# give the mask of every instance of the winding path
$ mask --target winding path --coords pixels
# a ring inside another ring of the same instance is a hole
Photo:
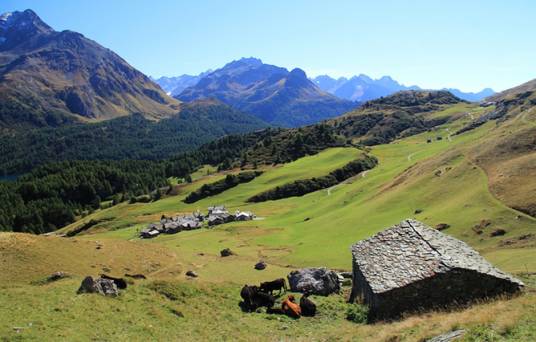
[[[366,170],[364,171],[353,177],[347,179],[337,184],[326,189],[328,197],[329,196],[331,196],[331,191],[337,187],[343,184],[348,184],[351,180],[361,176],[363,179],[370,170]]]

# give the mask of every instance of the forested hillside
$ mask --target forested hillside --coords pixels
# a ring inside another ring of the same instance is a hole
[[[149,200],[157,200],[160,196],[159,188],[167,186],[169,177],[189,179],[188,175],[206,163],[223,170],[240,167],[256,168],[262,164],[282,163],[292,161],[304,156],[318,153],[326,148],[343,144],[328,126],[319,125],[296,130],[270,129],[244,135],[228,136],[202,146],[195,151],[183,153],[171,158],[151,161],[131,160],[116,161],[104,160],[80,161],[69,161],[45,164],[22,176],[13,182],[0,182],[0,230],[9,230],[38,233],[49,232],[75,221],[76,218],[98,209],[103,201],[108,201],[112,205],[143,195]]]
[[[229,134],[245,133],[264,128],[267,124],[252,116],[238,111],[220,102],[211,100],[204,100],[182,105],[180,113],[168,119],[164,119],[156,122],[149,120],[138,114],[93,124],[83,124],[52,128],[37,129],[9,134],[0,137],[0,175],[18,174],[30,171],[33,167],[47,163],[71,160],[123,160],[127,159],[148,160],[157,160],[167,158],[196,148],[203,144]]]

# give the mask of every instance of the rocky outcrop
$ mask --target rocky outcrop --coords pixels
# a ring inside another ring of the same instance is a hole
[[[95,279],[91,276],[87,276],[82,282],[77,292],[78,294],[87,293],[95,293],[100,294],[106,296],[112,296],[114,297],[119,295],[119,291],[117,286],[114,281],[110,279],[100,278]]]
[[[427,340],[426,342],[449,342],[457,340],[460,340],[465,334],[465,330],[455,330],[432,338]]]
[[[291,290],[292,291],[326,296],[333,293],[338,293],[340,290],[340,282],[338,274],[334,271],[323,268],[305,268],[293,271],[287,276]]]

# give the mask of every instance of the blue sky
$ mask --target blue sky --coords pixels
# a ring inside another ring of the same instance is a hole
[[[497,0],[479,1],[436,0],[392,1],[316,1],[312,0],[272,1],[179,1],[103,0],[81,1],[55,0],[0,0],[0,12],[32,8],[46,22],[57,30],[70,29],[81,33],[118,53],[131,64],[151,76],[195,74],[210,68],[217,68],[234,59],[251,56],[260,57],[264,62],[289,68],[300,67],[311,76],[325,73],[335,76],[346,76],[363,73],[376,78],[387,74],[407,85],[414,84],[428,88],[457,87],[468,92],[490,86],[499,91],[536,78],[536,1],[522,0],[501,1]]]

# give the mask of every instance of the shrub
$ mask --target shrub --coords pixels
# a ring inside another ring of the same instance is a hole
[[[350,305],[347,310],[346,317],[346,319],[355,323],[362,324],[367,322],[368,318],[368,307],[363,305],[355,304],[350,304]]]
[[[258,176],[262,174],[262,171],[249,171],[247,172],[243,172],[236,175],[227,175],[225,179],[212,183],[203,185],[198,189],[190,193],[184,200],[185,203],[193,203],[207,197],[215,195],[240,184],[249,182]]]

